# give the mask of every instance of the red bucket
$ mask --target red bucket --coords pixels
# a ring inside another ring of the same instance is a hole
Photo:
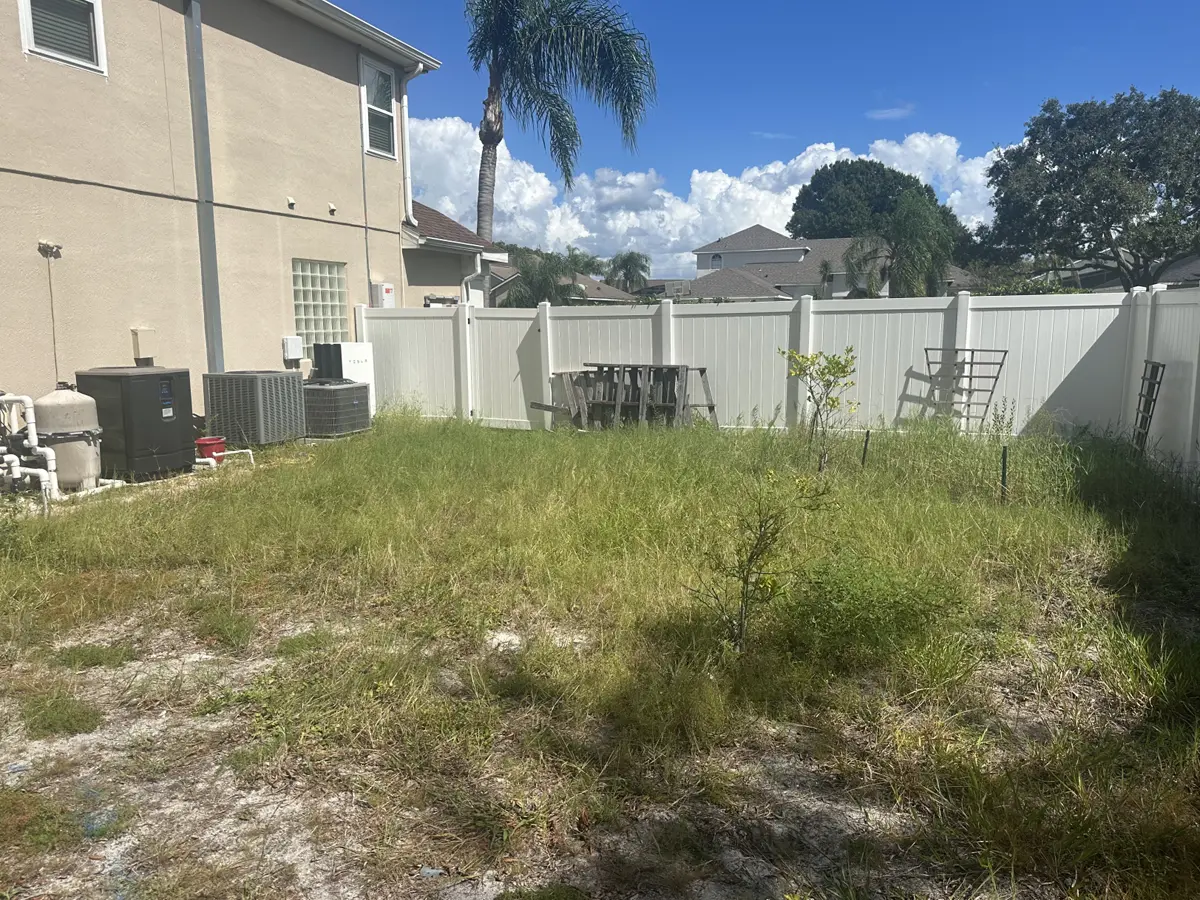
[[[195,440],[199,457],[209,459],[214,459],[219,463],[222,459],[223,455],[226,450],[226,437],[202,437]]]

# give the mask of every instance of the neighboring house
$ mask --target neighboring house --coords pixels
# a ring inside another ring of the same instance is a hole
[[[413,78],[439,68],[438,60],[322,0],[6,0],[0,4],[0,279],[4,287],[5,347],[0,356],[0,389],[38,395],[83,368],[132,362],[131,328],[154,329],[157,363],[190,368],[196,403],[202,398],[200,374],[211,369],[279,369],[282,336],[300,334],[305,342],[354,339],[353,305],[369,303],[372,285],[393,283],[397,305],[420,306],[428,293],[458,297],[490,255],[477,238],[413,200],[407,148],[407,98]]]
[[[809,295],[819,298],[843,298],[866,288],[865,278],[852,286],[848,280],[844,257],[853,242],[853,238],[793,239],[758,224],[694,250],[697,260],[697,284],[716,273],[734,270],[752,275],[791,298]],[[951,265],[946,272],[945,293],[949,294],[970,288],[971,276],[963,270]],[[889,294],[885,269],[881,269],[878,278],[881,297]],[[657,293],[658,282],[652,282],[650,293]],[[822,279],[827,268],[828,280]],[[662,293],[669,293],[664,286]]]
[[[724,301],[790,300],[791,296],[746,269],[736,268],[712,271],[699,278],[689,281],[671,281],[651,280],[642,292],[643,297],[658,299],[670,299],[681,302]]]
[[[1113,277],[1113,268],[1103,268],[1084,262],[1073,263],[1069,272],[1065,270],[1059,274],[1059,280],[1069,284],[1076,284],[1094,292],[1120,292],[1125,291],[1120,277]],[[1158,282],[1171,288],[1200,287],[1200,253],[1170,264],[1160,275]],[[1048,280],[1055,278],[1055,273],[1048,273],[1042,277]]]
[[[694,250],[697,260],[697,278],[701,278],[713,271],[730,268],[738,268],[752,265],[774,263],[795,263],[801,261],[808,249],[803,241],[797,241],[757,224],[739,232],[719,239]]]
[[[717,271],[736,269],[743,270],[772,285],[788,296],[797,298],[804,295],[829,298],[846,296],[852,291],[847,279],[843,257],[852,242],[852,238],[812,239],[793,239],[760,225],[753,226],[694,250],[697,261],[697,280]],[[831,277],[828,283],[822,283],[822,265],[828,261]]]
[[[643,298],[630,294],[587,275],[578,273],[573,281],[566,278],[560,279],[559,283],[565,285],[574,283],[579,289],[579,303],[633,303],[644,302]],[[492,281],[490,291],[491,297],[490,306],[504,306],[508,293],[521,277],[518,269],[514,266],[503,264],[493,264],[491,268]]]
[[[490,298],[487,305],[494,307],[505,305],[504,300],[508,292],[520,277],[520,273],[516,266],[509,264],[491,266]]]
[[[469,229],[433,208],[414,201],[413,208],[418,223],[415,229],[405,227],[404,238],[405,306],[466,303],[484,306],[483,269],[501,268],[508,260],[507,254],[490,246]]]
[[[623,304],[644,302],[638,297],[592,277],[580,274],[576,277],[575,282],[586,301],[592,303],[606,303]],[[562,283],[567,284],[565,278]]]

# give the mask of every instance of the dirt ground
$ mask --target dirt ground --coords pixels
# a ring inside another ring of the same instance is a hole
[[[94,839],[47,851],[21,871],[21,887],[0,897],[195,898],[241,897],[329,899],[439,897],[449,900],[486,900],[519,890],[543,889],[515,896],[724,900],[820,896],[945,897],[1037,896],[1036,885],[968,885],[941,877],[904,848],[917,823],[896,809],[848,788],[847,783],[811,746],[818,735],[765,724],[757,737],[706,762],[738,785],[737,800],[718,805],[700,796],[669,805],[644,802],[619,829],[594,829],[528,849],[496,871],[457,871],[434,857],[418,868],[381,875],[369,865],[375,830],[367,798],[311,780],[303,772],[280,770],[267,779],[238,777],[229,754],[247,739],[247,724],[236,710],[204,711],[204,698],[245,687],[272,668],[275,659],[259,654],[224,655],[168,628],[148,636],[146,624],[129,621],[71,635],[58,643],[138,641],[141,658],[113,667],[94,667],[70,675],[72,693],[105,710],[105,723],[92,733],[36,740],[27,735],[14,700],[0,700],[0,778],[4,787],[54,798],[76,812]],[[1078,686],[1049,702],[1043,665],[991,673],[984,705],[1003,727],[1023,740],[1038,741],[1068,713],[1063,706],[1085,706],[1096,701]],[[3,674],[17,683],[61,676],[44,663],[25,659]],[[520,634],[493,632],[485,651],[502,656],[520,648]],[[268,645],[307,626],[279,626]],[[576,645],[586,637],[557,637]]]

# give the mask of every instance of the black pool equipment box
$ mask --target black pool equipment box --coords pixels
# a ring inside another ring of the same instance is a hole
[[[101,445],[101,468],[106,475],[147,476],[191,469],[195,459],[189,370],[149,366],[145,367],[104,367],[75,372],[78,391],[95,399],[102,434]]]
[[[338,378],[315,378],[304,384],[305,414],[308,437],[334,437],[368,430],[371,425],[369,385]]]

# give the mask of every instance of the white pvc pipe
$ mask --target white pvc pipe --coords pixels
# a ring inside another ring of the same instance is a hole
[[[34,406],[34,402],[32,398],[26,395],[16,395],[6,394],[0,396],[0,406],[8,406],[19,403],[23,406],[22,413],[26,423],[25,428],[28,434],[26,441],[27,445],[31,448],[38,446]]]
[[[197,457],[194,462],[194,466],[206,466],[213,469],[217,467],[218,462],[216,459],[204,457]]]
[[[46,463],[45,471],[47,472],[50,491],[50,499],[56,501],[61,499],[57,473],[56,456],[54,450],[48,447],[36,446],[29,446],[29,440],[25,442],[33,454],[44,459]]]
[[[116,479],[98,479],[98,486],[94,488],[84,489],[73,493],[71,497],[90,496],[116,488],[127,486],[125,481]]]
[[[243,449],[241,450],[224,451],[213,454],[222,459],[227,456],[234,455],[248,455],[251,466],[255,466],[255,462],[252,449]]]

